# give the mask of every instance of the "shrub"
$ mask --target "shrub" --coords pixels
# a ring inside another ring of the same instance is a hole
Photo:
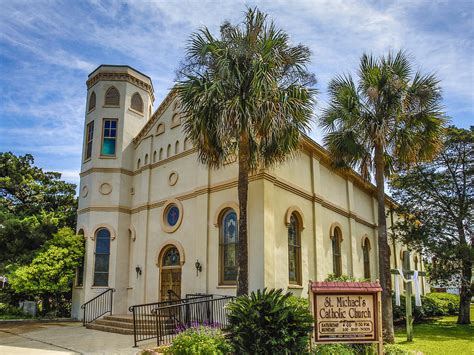
[[[302,353],[307,351],[310,334],[313,328],[313,317],[304,301],[296,300],[291,293],[284,294],[282,289],[274,290],[263,289],[248,295],[241,296],[228,305],[228,314],[230,339],[237,353],[265,354],[284,353]]]
[[[336,354],[341,355],[351,355],[356,354],[353,348],[348,344],[343,344],[340,343],[336,344],[332,344],[316,345],[313,350],[313,354],[322,355],[332,355]]]
[[[21,308],[10,305],[6,303],[0,303],[0,315],[4,316],[8,315],[9,316],[25,316]]]
[[[342,282],[353,282],[357,281],[354,277],[347,275],[343,274],[339,276],[335,275],[337,274],[332,273],[331,275],[330,273],[324,281],[335,282],[339,281]]]
[[[415,307],[415,296],[412,296],[413,314],[415,322],[419,322],[432,317],[442,316],[456,314],[459,312],[459,296],[445,293],[431,293],[421,297],[422,307]],[[393,311],[394,321],[404,321],[406,312],[405,304],[406,304],[405,296],[401,295],[400,298],[400,306],[395,306],[395,298],[393,294]]]
[[[397,344],[384,344],[384,354],[389,355],[403,355],[409,353]]]
[[[232,352],[232,347],[226,339],[223,333],[218,329],[203,326],[199,326],[201,327],[189,328],[177,335],[169,348],[163,349],[165,354],[186,355],[196,354],[199,355],[214,355],[227,354]]]

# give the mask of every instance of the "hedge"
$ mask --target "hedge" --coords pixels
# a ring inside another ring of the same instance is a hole
[[[415,322],[419,322],[429,318],[440,316],[451,315],[457,314],[459,310],[460,297],[456,295],[445,293],[430,293],[425,296],[421,296],[422,306],[417,308],[415,305],[415,297],[412,295],[412,303],[414,311],[413,314]],[[401,295],[400,298],[400,306],[395,306],[395,298],[393,294],[392,300],[393,302],[393,307],[394,321],[399,322],[404,321],[406,312],[405,309],[405,296]]]

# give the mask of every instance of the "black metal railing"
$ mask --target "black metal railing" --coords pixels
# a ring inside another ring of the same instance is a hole
[[[180,300],[181,299],[179,295],[171,289],[167,291],[168,297],[168,301],[176,300]]]
[[[109,288],[97,296],[82,305],[80,309],[83,309],[83,326],[91,322],[108,313],[112,314],[113,298],[113,294],[116,290],[112,288]]]
[[[223,329],[228,326],[227,317],[227,310],[225,306],[235,298],[232,296],[220,296],[214,295],[209,298],[191,298],[186,302],[168,305],[164,305],[154,308],[151,313],[155,316],[157,345],[169,344],[177,334],[191,327],[195,327],[203,325],[213,328]]]
[[[152,339],[157,337],[157,332],[155,315],[152,314],[152,310],[160,307],[179,304],[188,302],[199,299],[205,299],[212,298],[212,295],[204,294],[187,294],[185,299],[177,298],[178,299],[130,306],[129,309],[133,316],[134,342],[134,346],[136,347],[138,342]]]

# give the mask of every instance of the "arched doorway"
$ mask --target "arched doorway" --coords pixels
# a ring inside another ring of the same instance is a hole
[[[172,245],[167,245],[169,246],[164,247],[162,251],[160,261],[160,301],[168,300],[170,291],[172,299],[181,297],[181,265],[180,254],[176,246]]]

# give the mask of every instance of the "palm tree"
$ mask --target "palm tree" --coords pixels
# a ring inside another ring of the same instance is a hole
[[[214,37],[206,27],[192,34],[187,47],[186,58],[178,73],[177,91],[184,120],[184,131],[197,149],[200,162],[219,169],[230,157],[235,157],[238,162],[238,173],[239,225],[237,295],[248,294],[248,262],[247,207],[249,175],[257,169],[268,167],[283,161],[298,151],[301,133],[307,130],[311,121],[315,92],[311,87],[315,80],[313,75],[306,69],[310,56],[310,50],[302,45],[290,46],[288,33],[277,29],[272,21],[268,22],[266,15],[255,8],[246,10],[245,20],[236,26],[226,22],[220,28],[220,38]]]
[[[321,116],[320,123],[325,132],[324,143],[331,154],[336,167],[358,169],[364,178],[369,179],[374,173],[377,190],[378,218],[379,275],[382,288],[382,306],[384,339],[389,342],[393,342],[393,320],[390,281],[390,264],[387,237],[384,183],[386,178],[395,169],[420,161],[431,159],[440,150],[442,133],[445,120],[440,106],[441,92],[438,79],[432,74],[424,75],[419,72],[413,73],[412,66],[406,53],[400,51],[377,58],[364,54],[361,58],[357,86],[350,75],[337,76],[329,82],[330,103]]]

